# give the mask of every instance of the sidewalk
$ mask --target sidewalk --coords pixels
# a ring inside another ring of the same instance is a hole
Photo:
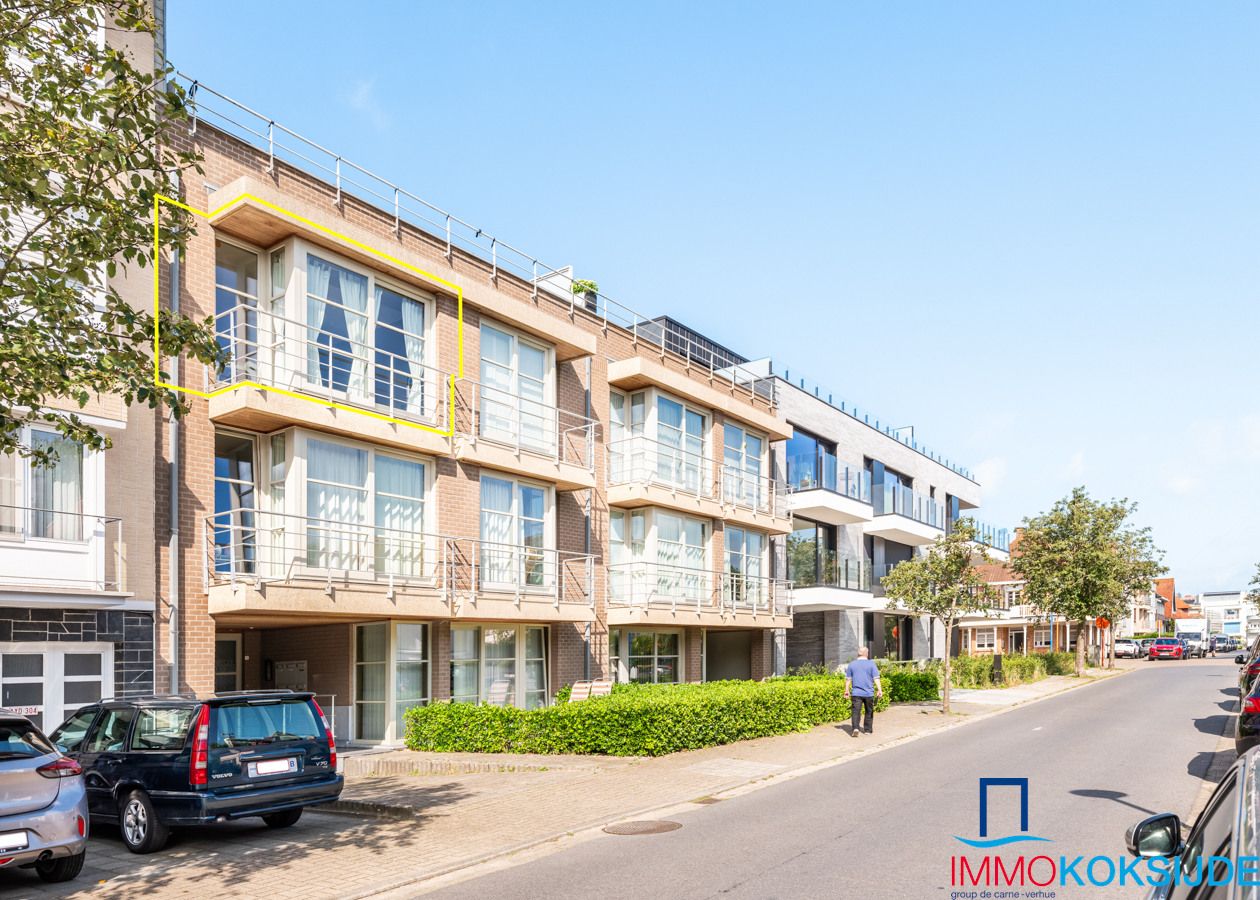
[[[820,726],[808,732],[760,739],[657,758],[634,758],[416,753],[405,751],[346,755],[347,785],[337,814],[311,811],[295,827],[276,832],[249,821],[182,832],[164,853],[140,858],[127,852],[115,832],[103,828],[93,839],[83,875],[73,885],[45,886],[31,878],[10,885],[16,896],[128,897],[140,891],[152,897],[224,894],[267,897],[271,900],[367,897],[386,892],[409,897],[429,887],[421,882],[611,822],[640,818],[672,807],[717,802],[730,792],[752,790],[772,780],[790,778],[960,725],[1125,671],[1121,670],[1083,680],[1056,676],[1028,686],[971,693],[955,700],[952,716],[942,716],[936,704],[902,704],[876,716],[876,734],[851,738],[847,724]]]

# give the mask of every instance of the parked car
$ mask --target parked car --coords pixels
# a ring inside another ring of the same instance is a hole
[[[1143,655],[1145,655],[1149,652],[1149,648],[1153,645],[1156,639],[1154,638],[1145,638],[1140,640],[1140,643]]]
[[[336,771],[336,747],[330,728],[311,692],[282,691],[229,692],[201,700],[179,697],[110,700],[78,710],[52,734],[52,739],[84,769],[91,820],[119,824],[126,847],[137,854],[160,850],[167,841],[170,828],[258,816],[269,826],[279,828],[296,824],[305,807],[337,800],[344,783]]]
[[[79,875],[85,860],[89,814],[81,768],[78,763],[62,754],[28,718],[0,709],[0,868],[33,868],[44,882],[66,882]]]
[[[1239,681],[1239,697],[1246,697],[1260,674],[1260,658],[1254,652],[1249,654],[1240,654],[1235,657],[1235,662],[1241,667]]]
[[[1145,818],[1129,828],[1125,843],[1133,856],[1170,861],[1148,871],[1138,868],[1137,875],[1162,880],[1165,873],[1179,877],[1167,877],[1169,884],[1157,884],[1147,896],[1152,900],[1179,898],[1249,898],[1246,876],[1236,875],[1246,864],[1260,855],[1260,827],[1255,791],[1255,771],[1260,759],[1260,750],[1251,750],[1241,756],[1217,786],[1204,808],[1183,839],[1185,828],[1178,816],[1172,813],[1162,813]],[[1198,885],[1217,885],[1209,889],[1200,889]]]
[[[1184,642],[1176,638],[1157,638],[1148,651],[1149,660],[1164,659],[1186,659],[1187,652]]]
[[[1177,638],[1182,641],[1186,648],[1187,656],[1196,656],[1201,658],[1206,656],[1206,639],[1201,632],[1183,632],[1177,635]]]
[[[1141,658],[1143,655],[1143,650],[1138,640],[1118,638],[1115,642],[1115,654],[1116,658]]]

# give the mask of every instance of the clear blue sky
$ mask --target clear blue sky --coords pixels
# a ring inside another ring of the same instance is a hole
[[[985,488],[984,519],[1012,527],[1081,483],[1097,496],[1136,499],[1182,592],[1243,587],[1260,555],[1260,159],[1260,5],[1239,3],[690,4],[686,3],[315,3],[169,0],[168,51],[176,66],[555,265],[570,263],[610,295],[647,314],[669,313],[750,357],[767,355],[899,425],[914,424],[918,439],[978,471]]]

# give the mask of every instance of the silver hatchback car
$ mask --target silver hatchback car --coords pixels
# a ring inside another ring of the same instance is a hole
[[[32,866],[45,882],[62,882],[76,878],[84,863],[88,831],[88,810],[82,770],[78,763],[62,754],[29,719],[0,709],[0,869]]]

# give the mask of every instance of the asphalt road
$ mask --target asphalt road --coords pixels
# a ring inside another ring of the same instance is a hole
[[[683,828],[657,836],[599,836],[534,860],[441,889],[430,895],[445,898],[699,898],[950,898],[950,856],[1000,852],[968,850],[954,836],[978,838],[979,777],[1029,778],[1029,832],[1053,840],[1032,851],[1010,848],[1004,853],[1125,856],[1124,829],[1152,811],[1190,815],[1210,778],[1219,778],[1226,755],[1215,755],[1235,705],[1237,668],[1230,659],[1144,663],[1140,670],[996,716],[673,817]],[[1018,832],[1017,789],[994,794],[989,811],[989,837]],[[1141,897],[1141,889],[1056,887],[1057,898]]]

